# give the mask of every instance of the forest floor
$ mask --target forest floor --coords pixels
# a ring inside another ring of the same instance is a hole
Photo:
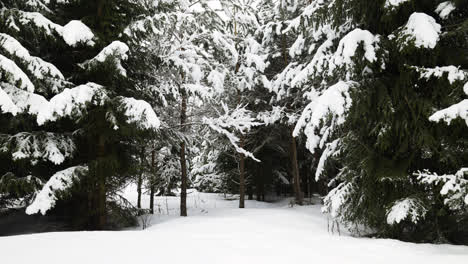
[[[178,217],[178,197],[159,197],[156,201],[156,214],[151,217],[139,219],[148,224],[148,228],[142,230],[141,226],[132,230],[107,232],[67,232],[47,233],[6,237],[0,237],[0,263],[5,264],[53,264],[57,263],[78,264],[179,263],[221,264],[236,263],[252,264],[299,263],[389,263],[394,264],[413,263],[439,263],[464,264],[468,263],[468,247],[464,246],[416,244],[387,239],[355,238],[346,233],[330,233],[327,229],[327,217],[320,213],[320,204],[289,208],[287,199],[281,199],[272,203],[252,201],[246,201],[246,209],[237,209],[238,200],[227,199],[222,195],[200,193],[192,190],[188,197],[189,217]],[[136,202],[136,193],[133,186],[124,190],[124,195],[132,202]],[[143,207],[148,205],[148,196],[142,196]]]

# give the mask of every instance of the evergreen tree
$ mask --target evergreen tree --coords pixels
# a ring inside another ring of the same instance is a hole
[[[9,59],[3,60],[1,66],[10,73],[2,75],[2,80],[11,83],[8,94],[18,109],[37,122],[29,130],[41,134],[5,140],[5,145],[24,147],[26,153],[9,150],[13,159],[27,159],[36,160],[40,157],[49,157],[50,161],[58,165],[67,161],[62,168],[41,175],[47,182],[42,189],[36,193],[34,201],[28,206],[26,212],[32,214],[40,212],[44,214],[64,198],[61,210],[75,212],[82,217],[81,227],[104,229],[108,227],[106,215],[119,211],[115,193],[129,176],[131,170],[132,148],[128,148],[134,138],[144,136],[142,132],[158,128],[160,122],[150,105],[144,101],[133,98],[138,95],[128,78],[124,63],[131,55],[128,45],[115,39],[121,34],[117,31],[106,31],[109,27],[122,28],[121,23],[129,23],[132,18],[127,12],[138,4],[131,1],[122,1],[117,4],[98,0],[94,6],[85,1],[37,2],[41,8],[35,13],[27,11],[29,7],[11,2],[2,9],[2,32],[10,45],[2,45],[10,57],[17,60],[20,68]],[[29,54],[28,50],[49,59],[51,64]],[[48,19],[53,19],[58,22],[72,20],[63,26]],[[37,90],[34,84],[35,79],[45,80],[40,82]],[[34,62],[20,64],[23,59]],[[59,135],[42,130],[50,129]],[[18,39],[24,43],[22,48]],[[63,69],[63,74],[57,69]]]
[[[422,176],[436,175],[423,170],[455,173],[466,163],[463,137],[466,127],[461,125],[448,128],[430,123],[429,116],[434,120],[442,119],[442,112],[433,116],[434,109],[455,103],[463,97],[462,88],[467,74],[462,70],[467,63],[459,57],[447,56],[451,51],[466,49],[466,31],[463,27],[466,16],[462,3],[433,1],[357,1],[332,1],[311,3],[319,27],[330,29],[326,40],[315,52],[313,63],[305,68],[307,76],[313,76],[313,82],[321,82],[312,91],[312,103],[305,109],[296,129],[303,127],[308,139],[308,148],[314,151],[318,147],[324,148],[317,173],[318,178],[323,171],[323,166],[330,157],[340,161],[342,169],[330,184],[336,186],[325,199],[325,211],[353,226],[363,225],[372,228],[382,235],[420,241],[460,241],[464,215],[459,211],[452,211],[436,190],[424,185],[413,174],[420,175],[424,183],[432,182]]]

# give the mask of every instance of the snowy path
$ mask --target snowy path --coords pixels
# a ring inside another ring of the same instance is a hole
[[[284,203],[272,204],[247,201],[248,209],[235,209],[236,201],[226,201],[214,194],[197,194],[190,197],[189,204],[193,206],[189,211],[193,216],[182,218],[171,216],[156,216],[153,220],[154,225],[143,231],[139,230],[110,232],[80,232],[50,233],[0,238],[0,259],[2,264],[47,264],[61,263],[74,264],[89,264],[152,263],[212,263],[216,264],[233,263],[269,263],[396,263],[400,264],[407,263],[448,263],[453,264],[468,263],[468,247],[443,245],[419,245],[392,240],[360,239],[344,236],[332,235],[327,232],[326,218],[320,214],[319,206],[289,208]],[[176,208],[177,198],[169,198],[167,202],[168,208]],[[161,199],[161,204],[166,204],[166,200]]]

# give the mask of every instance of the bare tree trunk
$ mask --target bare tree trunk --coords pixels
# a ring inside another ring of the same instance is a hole
[[[239,160],[240,158],[239,165],[239,170],[240,174],[239,181],[239,192],[240,196],[239,203],[239,208],[245,208],[245,158],[244,154],[240,153],[239,154]],[[240,147],[243,148],[244,146],[244,135],[240,135]]]
[[[146,148],[142,147],[140,155],[141,170],[138,179],[138,190],[137,188],[138,195],[137,204],[137,208],[141,209],[141,202],[142,190],[143,180],[145,161],[145,149]]]
[[[138,195],[137,200],[137,208],[140,209],[141,209],[141,204],[142,188],[142,175],[141,172],[138,176],[137,191]]]
[[[295,194],[296,203],[300,205],[304,204],[303,203],[303,196],[300,184],[300,180],[299,173],[297,157],[297,149],[295,137],[293,136],[293,132],[294,128],[292,126],[290,133],[290,156],[292,169],[293,177],[293,187]]]
[[[153,149],[152,152],[152,156],[151,160],[152,160],[151,164],[152,170],[152,176],[150,182],[150,213],[153,214],[154,214],[154,204],[155,186],[156,169],[155,164],[155,149]]]
[[[103,171],[103,166],[97,165],[98,179],[98,186],[97,207],[97,228],[101,230],[105,229],[106,225],[106,213],[107,215],[106,208],[106,172]],[[105,155],[105,139],[102,134],[99,138],[97,154],[98,162],[102,162],[101,160]]]
[[[187,216],[187,208],[186,204],[187,194],[187,176],[186,157],[185,150],[186,152],[185,139],[180,144],[180,152],[181,174],[181,182],[180,205],[180,216]],[[180,119],[181,128],[182,132],[185,132],[185,125],[187,116],[186,111],[187,113],[187,96],[184,90],[182,93],[182,101]]]

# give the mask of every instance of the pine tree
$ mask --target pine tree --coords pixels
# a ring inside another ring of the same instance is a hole
[[[466,48],[466,37],[463,25],[466,18],[461,3],[432,1],[333,1],[312,3],[318,25],[329,32],[324,43],[315,51],[313,65],[305,68],[307,76],[313,76],[313,83],[319,83],[312,91],[312,103],[305,109],[296,129],[305,128],[309,149],[324,148],[317,174],[319,178],[329,157],[340,161],[342,168],[330,184],[336,186],[325,199],[325,211],[351,225],[363,225],[373,228],[381,235],[421,241],[434,240],[458,240],[456,233],[461,230],[462,225],[454,223],[463,219],[463,214],[454,216],[435,190],[422,186],[414,173],[424,179],[424,175],[436,175],[424,170],[455,173],[466,163],[461,146],[465,144],[462,136],[465,126],[454,126],[449,129],[430,123],[429,116],[434,120],[443,119],[432,116],[435,109],[455,103],[463,97],[462,89],[467,74],[462,70],[466,65],[465,60],[446,55],[452,51]]]
[[[128,148],[134,137],[143,137],[144,131],[157,129],[160,122],[150,105],[144,101],[129,97],[138,95],[127,75],[124,64],[131,54],[130,48],[124,43],[116,39],[123,24],[129,23],[132,18],[130,10],[144,10],[132,1],[121,1],[117,4],[106,1],[98,1],[92,4],[82,1],[56,2],[52,3],[37,1],[43,14],[20,10],[15,7],[31,8],[13,2],[2,9],[2,30],[24,42],[24,50],[13,40],[5,40],[13,44],[13,51],[7,51],[18,60],[18,63],[28,69],[28,74],[21,73],[21,68],[8,68],[12,63],[6,60],[2,61],[2,69],[15,70],[4,77],[13,86],[8,94],[20,111],[27,113],[27,118],[36,119],[37,123],[31,130],[39,130],[41,137],[35,135],[19,138],[19,145],[32,144],[36,149],[26,148],[29,153],[23,154],[23,158],[35,159],[39,157],[50,157],[51,161],[58,165],[68,159],[66,169],[44,177],[47,181],[42,190],[38,191],[33,202],[28,207],[26,212],[32,214],[40,212],[44,214],[57,203],[71,194],[71,199],[66,199],[70,205],[80,200],[88,202],[70,210],[80,211],[84,218],[84,227],[102,229],[108,227],[106,216],[117,208],[112,206],[117,202],[113,194],[129,177],[132,149]],[[33,53],[49,58],[52,64],[48,64],[41,60],[28,54],[28,49]],[[40,132],[44,128],[59,132],[59,136],[48,132]],[[59,22],[72,20],[64,26],[52,22],[49,18]],[[35,90],[35,78],[43,79]],[[49,151],[49,155],[42,154],[37,151]],[[22,64],[21,60],[28,60],[33,62]],[[62,55],[67,53],[72,55],[68,57]],[[116,30],[107,31],[110,27]],[[58,69],[62,69],[62,75]]]

